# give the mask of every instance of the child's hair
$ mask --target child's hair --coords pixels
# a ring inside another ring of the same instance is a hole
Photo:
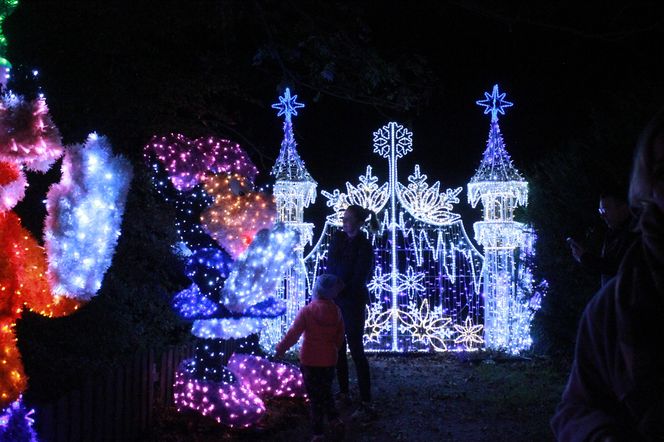
[[[359,205],[354,204],[347,207],[346,210],[351,211],[356,218],[364,222],[369,222],[368,226],[370,233],[374,233],[378,230],[380,226],[377,218],[376,213]]]
[[[337,276],[330,274],[321,274],[316,280],[313,289],[313,299],[331,299],[335,298],[344,285],[342,281]]]

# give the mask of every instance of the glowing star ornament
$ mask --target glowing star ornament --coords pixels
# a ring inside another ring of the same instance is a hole
[[[45,245],[49,259],[49,277],[54,293],[78,299],[88,300],[99,290],[103,276],[110,265],[120,233],[122,215],[132,174],[130,164],[125,158],[113,155],[110,145],[106,138],[91,134],[85,144],[69,147],[63,161],[61,182],[49,188],[46,205],[48,213],[45,229]]]
[[[484,93],[486,99],[476,101],[476,104],[485,107],[484,114],[491,114],[491,122],[497,121],[498,117],[498,113],[505,115],[505,109],[514,105],[505,99],[506,93],[500,93],[498,85],[497,84],[493,86],[491,94],[487,92]]]
[[[505,115],[505,109],[513,104],[505,100],[505,93],[500,93],[496,84],[491,94],[485,93],[486,99],[476,103],[485,107],[485,114],[491,114],[488,142],[479,167],[468,185],[468,201],[474,207],[481,201],[483,208],[483,220],[474,224],[475,238],[485,249],[485,258],[483,274],[484,318],[484,339],[487,348],[504,350],[514,354],[530,347],[530,323],[534,310],[527,308],[529,295],[517,289],[531,274],[515,258],[529,242],[527,225],[514,221],[514,211],[516,207],[528,205],[528,184],[513,164],[504,144],[498,121],[498,114]],[[468,323],[459,329],[459,343],[465,344],[478,343],[472,336]],[[535,288],[531,283],[528,290]]]
[[[296,95],[290,99],[290,92],[288,88],[274,107],[279,110],[278,116],[284,116],[283,137],[278,157],[271,171],[275,181],[273,192],[278,214],[278,221],[299,232],[300,240],[296,246],[296,255],[294,265],[286,270],[283,283],[279,285],[277,297],[285,303],[287,312],[281,317],[266,321],[265,327],[261,334],[261,345],[267,352],[273,352],[276,345],[281,339],[300,309],[306,304],[306,269],[303,259],[305,245],[312,244],[314,224],[305,222],[303,218],[304,209],[315,201],[317,183],[311,176],[297,151],[297,145],[294,135],[292,117],[297,115],[296,109],[305,105],[295,102]]]
[[[279,103],[273,104],[271,108],[278,109],[278,113],[277,116],[281,116],[284,115],[286,121],[291,121],[291,116],[293,115],[298,116],[297,109],[299,108],[303,108],[304,104],[296,102],[297,95],[291,96],[290,89],[286,88],[283,96],[279,96]]]

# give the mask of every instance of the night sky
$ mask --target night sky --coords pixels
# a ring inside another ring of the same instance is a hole
[[[414,133],[414,151],[405,158],[400,173],[402,183],[417,161],[431,181],[440,179],[444,187],[465,186],[480,160],[488,133],[489,119],[475,103],[497,82],[514,105],[500,121],[508,151],[521,171],[571,140],[592,140],[599,121],[616,129],[616,142],[606,149],[623,149],[628,158],[639,131],[653,112],[664,103],[664,73],[662,55],[664,12],[660,2],[556,2],[557,6],[530,4],[535,2],[392,1],[348,3],[356,6],[371,38],[367,45],[387,59],[407,63],[417,56],[426,62],[428,102],[416,109],[398,110],[370,106],[324,94],[318,98],[314,89],[295,82],[274,66],[254,66],[256,50],[268,37],[288,41],[289,34],[309,20],[334,30],[341,15],[328,17],[327,10],[315,10],[319,2],[274,1],[257,2],[264,16],[256,17],[250,8],[231,1],[203,2],[41,2],[24,0],[6,23],[10,60],[17,66],[36,68],[55,120],[66,142],[79,142],[92,129],[110,136],[117,150],[128,154],[138,161],[138,153],[151,134],[180,130],[191,135],[216,134],[241,142],[265,174],[278,152],[282,126],[270,104],[275,102],[280,88],[288,83],[306,106],[294,120],[300,153],[321,190],[342,187],[345,180],[355,181],[369,163],[380,178],[386,178],[386,161],[372,153],[371,132],[392,119],[407,125]],[[233,86],[205,101],[197,93],[226,79],[235,74]],[[191,108],[212,114],[203,124],[192,115]],[[319,196],[315,220],[324,209],[324,198]],[[270,23],[281,17],[289,17],[289,22]],[[344,19],[353,22],[352,9]],[[184,96],[191,99],[180,109]],[[460,206],[466,206],[464,190]],[[170,105],[165,95],[174,97]]]

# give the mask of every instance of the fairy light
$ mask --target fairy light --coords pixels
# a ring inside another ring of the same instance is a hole
[[[56,160],[62,156],[63,152],[59,131],[51,119],[45,99],[41,96],[29,102],[21,96],[8,92],[0,97],[0,119],[4,127],[12,129],[0,131],[0,161],[6,162],[19,163],[31,170],[46,172]]]
[[[33,428],[34,424],[34,409],[29,410],[23,405],[22,396],[19,395],[18,399],[5,408],[0,413],[0,436],[4,436],[11,435],[12,440],[18,440],[26,442],[37,442],[37,435]]]
[[[303,258],[303,248],[313,240],[313,224],[303,222],[303,210],[315,201],[317,183],[310,175],[298,153],[293,130],[292,117],[297,115],[297,109],[305,106],[296,101],[298,95],[290,96],[290,89],[286,88],[283,96],[279,97],[279,102],[271,106],[278,110],[278,116],[284,116],[283,137],[278,157],[270,173],[275,179],[273,190],[278,216],[278,220],[299,233],[300,240],[296,247],[296,254],[294,265],[287,269],[283,284],[279,284],[277,297],[283,300],[287,306],[285,314],[277,318],[266,320],[264,330],[260,333],[261,345],[267,352],[272,352],[306,301],[306,269]]]
[[[466,350],[479,348],[474,342],[472,346],[458,345],[454,342],[456,335],[454,324],[461,324],[469,316],[476,324],[482,321],[481,281],[482,257],[472,244],[466,233],[459,215],[453,211],[462,188],[441,190],[440,182],[429,183],[420,166],[416,165],[405,186],[398,181],[398,160],[412,151],[412,133],[399,124],[391,122],[374,132],[374,152],[388,160],[388,180],[381,184],[369,165],[356,186],[347,181],[345,192],[338,190],[321,192],[334,212],[327,217],[321,237],[305,259],[308,271],[308,280],[313,281],[317,275],[324,272],[327,264],[327,253],[332,235],[340,229],[343,213],[349,205],[356,204],[376,212],[380,223],[378,231],[369,237],[374,249],[374,273],[368,285],[371,296],[364,336],[365,348],[370,351],[409,352]]]
[[[206,177],[203,186],[205,190],[213,199],[213,204],[201,213],[201,223],[205,230],[218,243],[235,259],[246,249],[258,231],[272,226],[276,217],[276,209],[272,197],[260,192],[255,192],[249,189],[248,179],[237,174],[221,176],[217,175]]]
[[[191,332],[197,339],[194,357],[182,362],[176,373],[174,396],[178,409],[192,409],[227,426],[249,426],[258,421],[266,410],[261,398],[284,394],[301,394],[301,375],[284,365],[264,360],[257,362],[251,354],[258,351],[257,334],[263,326],[264,318],[279,316],[284,312],[284,303],[275,296],[284,271],[293,264],[298,233],[281,224],[273,225],[276,217],[275,205],[272,197],[253,189],[256,169],[239,146],[228,141],[209,138],[190,140],[183,135],[171,135],[167,137],[154,137],[145,149],[145,156],[153,172],[152,180],[156,190],[176,207],[176,226],[181,240],[174,250],[185,260],[185,271],[193,284],[174,295],[173,306],[183,317],[193,320]],[[233,364],[236,358],[242,358],[243,363]]]
[[[110,265],[120,233],[122,216],[132,174],[129,161],[120,156],[113,156],[110,144],[106,138],[91,133],[86,143],[68,148],[62,164],[62,179],[60,183],[52,185],[47,195],[46,205],[48,213],[45,224],[45,246],[49,260],[49,276],[54,294],[86,300],[91,298],[99,290],[104,275]]]
[[[452,211],[460,199],[461,187],[442,191],[439,181],[429,185],[418,164],[403,186],[398,180],[397,161],[412,150],[412,133],[397,123],[389,123],[374,133],[374,152],[388,160],[388,181],[380,184],[370,165],[357,185],[346,182],[346,190],[322,191],[333,211],[327,218],[320,238],[305,259],[308,281],[314,281],[317,275],[325,271],[328,250],[332,235],[340,229],[343,212],[349,205],[356,204],[378,213],[380,224],[378,232],[369,236],[374,248],[374,274],[368,285],[371,297],[364,338],[367,351],[444,351],[473,350],[484,347],[497,348],[516,353],[531,347],[530,323],[546,290],[546,283],[535,280],[532,274],[534,233],[526,226],[513,220],[514,208],[528,202],[528,185],[513,164],[505,149],[497,117],[512,105],[496,87],[477,103],[484,106],[486,114],[492,114],[488,146],[477,172],[468,185],[468,201],[474,208],[480,200],[484,206],[484,220],[474,224],[475,238],[484,248],[484,257],[473,245],[465,231],[460,216]],[[514,262],[515,250],[521,258]]]
[[[485,91],[485,99],[476,102],[485,108],[484,114],[491,114],[491,119],[487,146],[479,167],[468,185],[468,200],[473,208],[481,201],[483,208],[483,220],[474,224],[475,237],[484,248],[485,253],[483,294],[485,302],[484,328],[486,347],[517,353],[530,347],[530,322],[535,311],[538,307],[536,303],[530,306],[529,296],[533,295],[533,284],[529,282],[528,293],[516,289],[523,279],[532,277],[532,272],[515,261],[515,251],[532,255],[533,235],[528,242],[528,227],[514,220],[514,208],[528,204],[528,184],[516,168],[506,150],[498,121],[498,114],[505,115],[505,108],[514,105],[505,100],[505,93],[500,93],[498,85],[494,85],[491,94]],[[469,325],[464,325],[464,334],[460,335],[463,341],[471,340]],[[530,242],[529,250],[522,250]]]
[[[178,191],[189,191],[203,180],[205,174],[236,173],[253,182],[257,172],[256,168],[239,145],[228,140],[209,137],[190,139],[181,134],[172,133],[163,137],[154,136],[144,151],[148,160],[154,154],[158,160],[166,169],[169,179]]]

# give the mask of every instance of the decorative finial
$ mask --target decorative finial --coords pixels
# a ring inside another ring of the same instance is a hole
[[[277,117],[278,116],[285,115],[285,120],[291,122],[291,115],[297,116],[297,108],[303,108],[304,104],[296,102],[297,95],[291,96],[289,88],[286,88],[283,96],[279,96],[279,103],[274,103],[271,107],[279,110]]]
[[[485,107],[484,114],[488,114],[491,113],[491,121],[493,122],[498,120],[497,114],[499,113],[503,115],[505,114],[505,108],[513,106],[513,103],[505,100],[506,92],[500,93],[497,84],[493,86],[492,93],[484,92],[485,99],[476,101],[476,104]]]

